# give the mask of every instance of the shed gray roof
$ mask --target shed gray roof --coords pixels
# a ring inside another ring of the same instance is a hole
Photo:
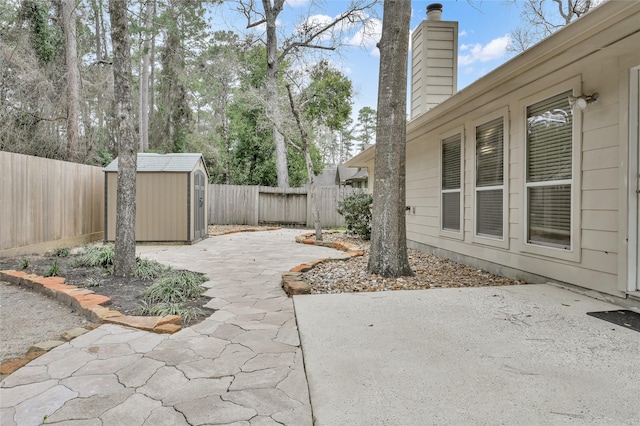
[[[137,172],[191,172],[202,158],[202,154],[192,153],[175,153],[167,154],[145,153],[137,153]],[[104,168],[104,172],[117,172],[118,166],[118,160],[117,158]]]

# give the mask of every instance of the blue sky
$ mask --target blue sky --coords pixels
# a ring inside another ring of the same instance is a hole
[[[459,22],[459,60],[458,91],[502,64],[514,55],[506,51],[509,39],[509,34],[520,22],[520,10],[518,5],[504,0],[439,0],[443,7],[442,20],[455,20]],[[338,67],[353,81],[355,91],[354,104],[354,117],[362,106],[376,108],[379,61],[379,54],[375,44],[379,39],[379,34],[364,40],[359,33],[353,32],[345,36],[345,41],[352,46],[344,47],[339,55],[335,55],[330,59]],[[312,2],[308,0],[287,0],[285,8],[279,17],[279,26],[283,32],[291,31],[305,16],[313,16],[317,19],[328,19],[337,15],[347,7],[349,0],[328,0]],[[224,6],[216,8],[214,12],[213,24],[216,29],[233,30],[240,33],[245,31],[246,20],[232,9],[233,2],[225,2]],[[436,1],[412,0],[412,9],[411,30],[415,29],[420,22],[426,18],[426,6]],[[381,29],[382,3],[378,8],[375,27],[379,33]]]

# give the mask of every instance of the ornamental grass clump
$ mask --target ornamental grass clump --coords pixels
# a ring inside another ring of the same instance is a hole
[[[200,297],[205,289],[200,285],[208,280],[203,275],[188,271],[180,270],[172,270],[161,276],[149,287],[143,293],[143,299],[147,304],[162,303],[170,303],[183,302],[187,300]]]
[[[82,253],[77,258],[74,263],[75,266],[80,267],[92,267],[99,266],[109,270],[113,267],[115,256],[114,246],[111,244],[101,246],[97,245],[89,245],[85,246]]]

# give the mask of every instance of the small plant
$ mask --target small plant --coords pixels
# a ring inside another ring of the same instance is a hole
[[[136,265],[135,276],[142,279],[155,279],[159,277],[169,269],[167,267],[155,261],[150,260],[138,257],[136,257]]]
[[[157,281],[146,289],[143,291],[143,300],[151,304],[175,302],[184,302],[187,298],[179,287],[173,285],[173,283],[166,281]]]
[[[155,316],[176,315],[180,316],[184,323],[188,323],[204,313],[201,309],[192,307],[185,307],[183,302],[171,303],[163,303],[149,304],[144,300],[140,306],[140,314],[143,315]]]
[[[143,293],[143,299],[149,303],[170,303],[181,302],[201,296],[205,289],[200,285],[208,280],[202,274],[181,270],[173,270],[168,272],[159,278],[149,287]]]
[[[346,197],[342,200],[338,202],[338,207],[337,212],[344,217],[348,233],[357,235],[364,240],[369,240],[371,235],[372,205],[373,201],[373,197],[369,194],[361,192],[357,192]]]
[[[54,261],[45,274],[46,277],[51,277],[58,276],[60,271],[59,269],[59,265],[57,260],[54,260]]]
[[[56,257],[68,257],[70,253],[70,249],[66,247],[62,247],[54,250],[53,255]]]
[[[115,256],[113,244],[100,246],[96,245],[85,246],[82,254],[75,260],[74,265],[77,266],[82,266],[89,267],[100,266],[107,269],[113,266]]]
[[[88,288],[97,287],[101,286],[101,281],[97,278],[93,277],[89,277],[86,282],[84,286]]]
[[[21,260],[20,265],[21,269],[26,269],[28,268],[30,263],[28,259],[25,258]]]

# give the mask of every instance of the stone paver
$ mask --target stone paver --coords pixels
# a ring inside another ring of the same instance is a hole
[[[115,324],[106,324],[63,343],[0,381],[0,423],[10,425],[129,425],[279,425],[304,426],[312,424],[311,408],[293,305],[281,288],[281,274],[301,264],[309,264],[320,258],[344,258],[346,254],[334,249],[295,243],[299,230],[278,230],[268,232],[236,233],[210,238],[192,246],[143,246],[138,249],[142,255],[176,267],[205,273],[210,281],[204,284],[211,299],[207,306],[218,310],[205,321],[172,334],[156,334]]]

